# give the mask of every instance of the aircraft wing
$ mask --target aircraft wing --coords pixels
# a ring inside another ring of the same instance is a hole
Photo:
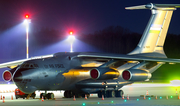
[[[78,55],[78,57],[91,58],[97,58],[112,59],[126,60],[129,61],[149,61],[160,62],[175,63],[180,63],[180,59],[165,58],[149,57],[142,56],[132,55],[128,55],[116,54],[112,54],[96,53],[82,53]]]
[[[53,57],[53,55],[45,55],[43,56],[38,56],[26,59],[24,59],[13,61],[0,64],[0,68],[7,68],[8,67],[9,68],[19,65],[25,61],[36,59],[46,58],[51,57]]]
[[[5,68],[19,65],[23,62],[31,59],[23,59],[21,60],[13,61],[0,64],[0,68]]]

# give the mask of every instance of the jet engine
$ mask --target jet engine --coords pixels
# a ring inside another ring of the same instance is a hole
[[[122,77],[124,80],[133,81],[143,81],[148,79],[151,78],[151,73],[148,72],[144,70],[138,69],[127,69],[129,70],[124,70],[122,73]]]
[[[95,68],[90,70],[90,76],[93,80],[94,79],[98,80],[96,79],[101,80],[105,80],[109,79],[118,78],[120,74],[119,73],[119,72],[113,69],[109,68],[102,68],[98,67],[100,68]]]
[[[13,74],[17,68],[16,66],[15,68],[14,68],[10,70],[5,70],[2,75],[3,80],[9,82],[7,81],[11,81],[13,76]]]

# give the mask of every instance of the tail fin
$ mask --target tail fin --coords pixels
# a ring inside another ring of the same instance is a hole
[[[171,18],[173,11],[177,9],[175,8],[180,8],[180,4],[155,4],[149,3],[151,4],[136,6],[130,7],[126,7],[126,9],[131,9],[129,10],[138,9],[150,9],[152,13],[151,17],[148,23],[140,41],[136,48],[131,52],[130,51],[129,55],[134,54],[142,54],[146,53],[147,54],[152,53],[156,53],[161,54],[166,57],[165,53],[164,52],[163,47],[167,32]]]

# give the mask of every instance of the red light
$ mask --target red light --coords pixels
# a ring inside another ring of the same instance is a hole
[[[29,15],[25,15],[25,18],[29,18]]]
[[[71,31],[68,33],[71,35],[74,33]]]

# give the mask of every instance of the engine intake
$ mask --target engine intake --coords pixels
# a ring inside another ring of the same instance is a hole
[[[148,72],[143,70],[137,69],[127,69],[129,70],[124,70],[122,73],[122,77],[124,80],[133,81],[143,81],[148,79],[151,78],[151,73]]]
[[[13,68],[14,69],[4,71],[2,75],[3,80],[9,82],[7,81],[12,81],[13,73],[16,71],[17,67]]]
[[[119,76],[119,72],[113,69],[107,68],[93,68],[95,69],[91,69],[90,72],[90,77],[93,79],[95,79],[98,80],[96,79],[101,80],[105,80],[109,79],[118,78]]]
[[[8,70],[7,70],[3,72],[2,76],[3,80],[9,82],[7,81],[11,81],[12,77],[12,75],[10,71]]]

